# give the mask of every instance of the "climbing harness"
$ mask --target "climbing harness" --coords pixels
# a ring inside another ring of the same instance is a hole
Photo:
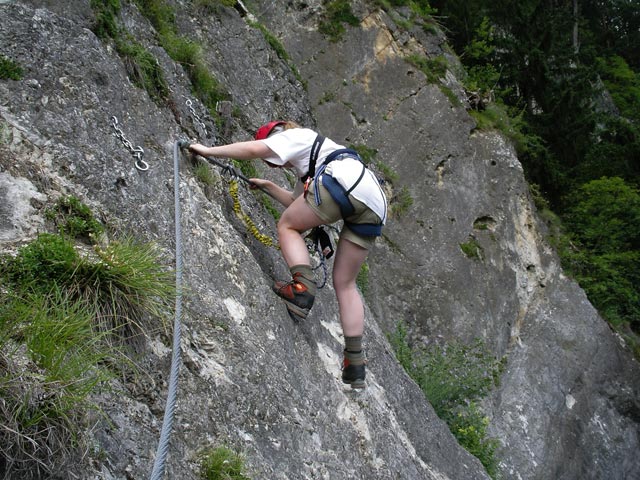
[[[118,125],[118,120],[116,116],[112,116],[111,121],[111,125],[115,131],[114,136],[120,139],[124,146],[129,149],[130,153],[135,157],[135,167],[140,171],[145,171],[149,169],[149,164],[142,159],[144,153],[144,149],[140,146],[134,147],[132,143],[126,138],[122,129]]]
[[[359,184],[367,171],[366,166],[357,152],[351,149],[339,149],[335,150],[329,154],[317,170],[315,166],[319,150],[324,138],[318,135],[312,147],[310,158],[310,166],[309,171],[305,177],[305,192],[307,191],[309,182],[313,181],[315,189],[314,194],[314,198],[317,206],[321,204],[320,192],[318,183],[322,177],[322,184],[326,189],[339,207],[346,226],[351,230],[357,234],[365,236],[380,236],[382,232],[382,223],[378,224],[368,223],[352,223],[346,219],[354,214],[355,209],[349,198],[350,194]],[[330,175],[324,173],[326,168],[330,162],[344,159],[345,158],[352,158],[358,160],[362,166],[362,170],[358,178],[349,189],[344,188],[341,184]],[[314,149],[317,143],[317,150]]]
[[[309,160],[309,171],[300,179],[304,184],[304,193],[307,194],[311,182],[313,182],[315,188],[314,197],[316,205],[320,205],[321,201],[320,196],[320,191],[318,187],[319,179],[322,178],[322,183],[329,193],[335,202],[339,205],[342,216],[346,225],[357,234],[365,236],[380,236],[382,231],[382,224],[372,224],[354,223],[347,221],[347,218],[353,214],[355,210],[349,198],[350,193],[357,187],[367,171],[366,166],[357,152],[351,149],[338,149],[331,152],[316,170],[316,165],[321,147],[325,139],[322,135],[318,134],[314,140],[310,151]],[[347,190],[341,185],[329,174],[324,174],[325,169],[329,163],[335,160],[341,160],[344,158],[352,158],[360,161],[362,168],[360,175],[353,185]]]
[[[319,134],[318,134],[314,140],[310,151],[309,160],[309,169],[306,175],[305,175],[300,179],[308,188],[308,182],[315,177],[316,165],[320,150],[322,145],[325,140],[325,137]]]
[[[185,101],[187,107],[189,108],[190,112],[196,123],[200,125],[202,128],[204,135],[204,137],[207,137],[207,132],[205,123],[203,121],[198,115],[195,110],[193,103],[190,98],[189,100],[187,97],[186,103]]]
[[[176,292],[175,313],[173,337],[172,358],[167,398],[162,427],[154,464],[150,480],[160,480],[164,474],[165,467],[174,416],[177,393],[177,383],[181,360],[180,354],[181,332],[182,297],[182,236],[181,231],[179,179],[179,142],[175,142],[174,149],[174,204],[176,275]]]

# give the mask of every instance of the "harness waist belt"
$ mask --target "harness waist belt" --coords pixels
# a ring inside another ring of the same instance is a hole
[[[354,214],[355,209],[348,197],[349,193],[342,185],[329,174],[322,174],[322,183],[339,207],[346,226],[357,234],[364,236],[381,236],[382,232],[382,224],[362,223],[355,223],[347,221],[346,218]],[[320,196],[316,185],[316,196]]]

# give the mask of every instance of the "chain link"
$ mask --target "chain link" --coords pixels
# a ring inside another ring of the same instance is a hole
[[[118,125],[118,119],[114,115],[111,119],[111,125],[115,131],[114,136],[117,137],[136,159],[135,162],[135,167],[141,171],[145,171],[149,169],[148,163],[143,160],[144,150],[141,146],[134,147],[133,145],[125,136],[122,130]]]
[[[193,103],[191,99],[187,99],[186,104],[189,109],[191,114],[197,123],[202,127],[205,139],[207,137],[207,133],[206,126],[202,119],[200,117],[196,112]]]

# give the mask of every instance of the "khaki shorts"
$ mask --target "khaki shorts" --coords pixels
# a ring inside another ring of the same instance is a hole
[[[320,177],[318,185],[321,203],[316,205],[314,192],[315,192],[314,182],[311,182],[306,196],[306,202],[316,215],[320,218],[327,224],[332,224],[342,219],[342,215],[339,206],[333,199],[328,191],[322,184],[322,180]],[[377,214],[364,204],[350,195],[349,199],[355,209],[354,214],[348,217],[348,221],[355,224],[364,223],[371,223],[376,224],[380,223],[380,219]],[[376,236],[365,236],[359,235],[354,232],[345,224],[340,233],[340,238],[344,238],[368,250],[373,246]]]

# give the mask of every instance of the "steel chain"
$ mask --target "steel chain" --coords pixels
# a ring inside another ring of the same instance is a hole
[[[123,130],[118,126],[118,120],[116,116],[112,116],[111,121],[111,125],[115,131],[114,136],[119,139],[135,158],[135,166],[138,170],[143,171],[147,171],[149,167],[148,163],[143,160],[144,153],[144,149],[140,146],[134,147],[132,143],[128,140],[124,134]]]
[[[195,120],[202,128],[204,133],[204,137],[206,138],[207,137],[207,133],[206,126],[204,122],[199,116],[196,112],[193,103],[191,99],[187,99],[186,104],[189,109],[191,114]]]

